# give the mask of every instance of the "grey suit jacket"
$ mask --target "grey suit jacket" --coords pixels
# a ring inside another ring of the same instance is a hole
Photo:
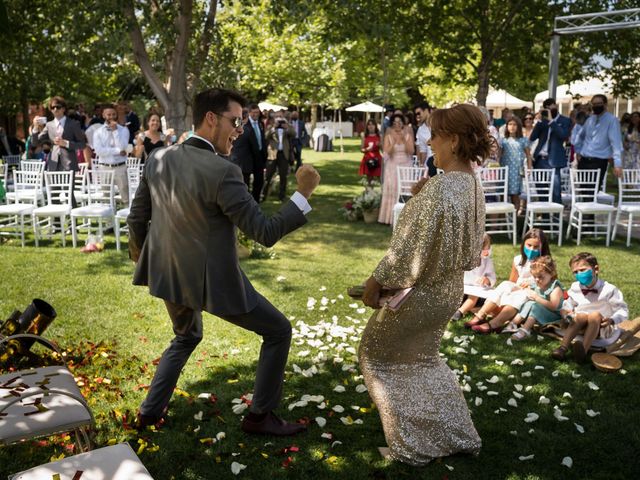
[[[66,117],[62,138],[69,141],[69,148],[61,147],[53,145],[53,142],[57,135],[55,120],[49,121],[41,132],[32,134],[31,141],[33,145],[38,144],[48,139],[52,142],[52,148],[51,155],[48,161],[47,170],[69,170],[78,171],[77,150],[84,148],[86,143],[86,137],[80,126],[79,122],[68,117]]]
[[[145,164],[144,172],[127,220],[129,227],[129,247],[131,258],[137,262],[133,283],[137,285],[149,285],[150,294],[177,304],[219,315],[235,315],[250,312],[257,304],[257,293],[240,268],[236,250],[236,227],[253,239],[266,246],[271,246],[285,235],[306,223],[306,218],[293,201],[286,202],[277,214],[267,218],[244,185],[241,168],[215,154],[207,143],[197,138],[191,138],[182,144],[154,150]]]

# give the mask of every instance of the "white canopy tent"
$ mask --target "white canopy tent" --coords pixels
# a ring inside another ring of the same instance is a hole
[[[379,113],[384,112],[384,107],[381,106],[369,101],[364,102],[344,109],[349,112],[358,112],[375,113]]]
[[[276,112],[279,111],[286,111],[287,107],[279,105],[264,101],[265,102],[260,102],[258,105],[261,111],[268,110],[272,110]]]
[[[523,107],[530,107],[532,103],[520,99],[510,94],[504,90],[500,90],[490,89],[485,103],[487,108],[499,109],[503,109],[507,108],[512,109],[519,109]]]
[[[631,112],[640,108],[640,98],[626,99],[614,97],[612,93],[611,82],[609,78],[602,79],[593,77],[583,80],[557,86],[555,99],[559,107],[560,113],[568,115],[572,108],[572,103],[575,101],[587,102],[596,94],[604,94],[608,97],[610,106],[613,105],[613,109],[608,110],[619,117],[624,111]],[[548,89],[536,95],[534,101],[536,110],[540,108],[544,100],[550,97]]]

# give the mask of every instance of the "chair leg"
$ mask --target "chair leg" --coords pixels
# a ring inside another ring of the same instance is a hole
[[[22,213],[20,216],[20,223],[21,231],[20,229],[21,237],[21,245],[24,249],[25,245],[24,226],[24,216]]]
[[[61,231],[62,241],[62,247],[64,248],[66,244],[66,215],[62,215],[60,218]]]
[[[563,222],[563,216],[562,212],[560,212],[559,217],[558,236],[558,246],[562,246],[562,242]]]
[[[608,247],[610,246],[611,234],[611,229],[612,215],[610,211],[607,217],[607,222],[606,241],[606,246]]]
[[[35,245],[36,248],[39,247],[39,223],[35,215],[32,215],[33,231],[34,231]]]
[[[566,238],[569,239],[571,234],[571,230],[573,217],[574,211],[572,210],[571,209],[568,221],[567,231],[566,234]]]
[[[612,238],[611,236],[612,241],[616,239],[615,238],[617,233],[617,226],[620,219],[620,209],[619,207],[616,213],[615,219],[613,227]]]
[[[631,244],[631,237],[633,222],[633,214],[630,212],[628,215],[627,237],[626,247],[627,246],[628,248]]]
[[[116,249],[119,253],[120,249],[120,221],[117,219],[115,219],[114,224],[114,232],[116,239]]]
[[[528,209],[525,213],[523,226],[522,233],[522,238],[524,238],[524,236],[526,233],[527,229],[527,225],[529,218],[529,211]]]
[[[77,248],[77,236],[76,221],[76,217],[72,215],[71,218],[72,239],[72,242],[73,248]]]
[[[583,217],[582,212],[578,212],[578,218],[577,237],[577,245],[579,246],[581,241],[582,227],[582,223]]]
[[[517,238],[517,212],[515,211],[511,214],[512,222],[512,236],[513,244],[514,248],[516,246]]]

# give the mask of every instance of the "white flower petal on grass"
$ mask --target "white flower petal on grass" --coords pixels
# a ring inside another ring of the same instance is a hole
[[[554,377],[558,377],[560,373],[559,371],[555,370],[554,370],[551,375]]]
[[[356,355],[357,353],[356,349],[353,347],[348,347],[344,350],[348,353],[353,354],[351,355]]]
[[[353,303],[348,305],[350,306],[348,307],[355,309],[359,308],[359,307],[358,303]]]
[[[240,414],[244,412],[248,407],[248,405],[244,403],[239,403],[241,404],[235,404],[232,408],[233,413],[238,414]]]
[[[517,436],[518,432],[514,430],[515,431],[513,431],[508,432],[512,435]]]
[[[331,440],[333,439],[333,435],[331,433],[325,432],[321,434],[321,437],[327,439],[327,440]]]
[[[569,420],[569,418],[565,416],[562,415],[562,410],[561,410],[558,408],[556,408],[553,414],[555,418],[559,421],[564,421]]]
[[[540,396],[539,399],[538,403],[541,404],[548,404],[550,403],[550,399],[544,396]]]
[[[530,371],[524,371],[526,372],[522,372],[521,375],[523,377],[531,377],[532,375]]]
[[[562,465],[568,467],[566,468],[571,468],[573,464],[573,462],[572,458],[567,456],[568,457],[564,457],[561,463]]]
[[[322,409],[326,408],[326,404],[325,402],[321,402],[318,406],[317,404],[317,408],[322,410]]]
[[[513,346],[513,343],[511,338],[508,338],[506,342],[507,345],[511,347]]]
[[[194,415],[194,419],[200,421],[202,420],[203,416],[203,411],[199,411],[198,413]]]
[[[337,297],[337,298],[341,300],[345,298],[344,297],[342,294],[338,294]]]
[[[458,354],[467,353],[467,349],[466,351],[465,349],[460,347],[456,347],[454,350],[454,353]]]
[[[487,396],[497,396],[498,394],[498,392],[494,391],[488,391],[486,392]]]
[[[530,385],[529,385],[525,387],[525,392],[530,392],[528,391],[532,390],[533,387]]]
[[[454,469],[454,467],[449,465],[445,464],[445,466],[449,471],[453,471]]]
[[[627,374],[627,371],[625,369],[621,369],[619,372],[620,374],[625,375]]]
[[[495,360],[495,364],[499,366],[503,366],[504,364],[504,362],[500,360]]]
[[[208,400],[210,399],[212,394],[210,393],[200,393],[197,398],[202,399]]]
[[[525,461],[532,460],[534,458],[534,454],[530,454],[532,455],[524,456],[520,456],[517,458],[521,461]]]
[[[524,361],[518,358],[517,358],[512,361],[511,360],[511,365],[524,365]]]
[[[366,309],[364,308],[359,308],[355,311],[359,314],[364,314],[366,311]]]
[[[521,384],[515,384],[514,387],[517,391],[522,391],[523,387]]]
[[[591,382],[589,382],[588,385],[589,388],[595,391],[599,390],[599,388],[595,383]]]
[[[307,306],[308,309],[313,309],[314,307],[317,302],[313,297],[308,297]]]
[[[512,407],[517,408],[518,405],[516,399],[512,398],[510,398],[507,403],[508,403],[508,405]]]
[[[516,391],[513,391],[512,394],[515,398],[520,399],[521,399],[525,396],[520,393]]]
[[[304,357],[308,356],[311,352],[309,350],[306,350],[298,352],[298,356],[300,357]]]
[[[463,391],[467,392],[471,392],[472,388],[470,384],[466,383],[462,388]]]
[[[345,425],[352,425],[354,422],[352,418],[353,417],[348,416],[346,417],[340,417],[340,421]]]
[[[600,412],[597,412],[591,409],[587,409],[589,410],[586,410],[587,415],[592,418],[598,416],[596,415],[600,415]]]
[[[568,392],[564,392],[563,394],[563,398],[572,398],[572,395]]]
[[[481,405],[483,401],[482,398],[478,397],[475,397],[474,404],[475,402],[475,406],[479,406]]]
[[[246,465],[241,464],[237,462],[232,462],[231,466],[231,470],[234,475],[238,475],[240,472],[246,468]]]
[[[340,413],[344,412],[344,407],[340,405],[336,405],[332,407],[332,410],[336,412],[336,413]]]
[[[480,391],[485,391],[489,388],[488,387],[481,385],[477,385],[477,389]]]
[[[367,388],[364,384],[360,384],[356,386],[355,391],[358,393],[362,393],[367,392]]]
[[[574,371],[572,371],[571,375],[573,379],[580,378],[581,376],[581,374],[579,374]]]
[[[276,281],[278,282],[282,282],[287,279],[286,278],[285,276],[280,275],[276,277]]]
[[[216,434],[216,438],[219,442],[220,441],[226,438],[226,433],[224,432],[219,432]]]
[[[200,431],[201,427],[201,425],[198,425],[197,427],[193,429],[193,433],[196,433]]]
[[[316,417],[315,420],[317,424],[318,424],[320,428],[324,428],[325,424],[326,426],[327,421],[325,418],[321,417]]]
[[[470,353],[474,355],[475,355],[479,352],[474,348],[471,348]]]
[[[493,384],[497,383],[500,380],[498,376],[494,375],[489,379],[486,379],[487,382]]]
[[[539,419],[539,415],[535,413],[531,412],[529,412],[525,418],[524,421],[526,423],[531,423],[536,421]]]
[[[546,367],[539,365],[534,366],[534,369],[537,370],[544,370],[545,368]]]
[[[345,387],[341,385],[336,385],[338,386],[334,387],[333,391],[339,393],[343,393],[347,390],[346,389]]]
[[[584,427],[578,424],[574,423],[574,425],[579,433],[584,433]]]
[[[334,441],[331,445],[331,448],[333,448],[339,445],[342,445],[342,442],[338,441]]]
[[[530,430],[529,428],[528,434],[533,434],[535,431],[535,429],[531,428]]]
[[[325,291],[328,289],[324,286],[321,286],[319,289],[319,291]]]

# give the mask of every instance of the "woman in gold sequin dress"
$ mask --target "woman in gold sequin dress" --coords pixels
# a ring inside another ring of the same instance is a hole
[[[396,312],[384,309],[373,314],[363,334],[359,352],[360,365],[368,390],[379,411],[388,448],[379,450],[393,459],[417,466],[424,465],[434,459],[460,452],[476,454],[481,444],[456,377],[439,355],[440,341],[449,319],[459,305],[463,295],[463,273],[479,265],[483,240],[485,211],[482,187],[474,174],[473,163],[489,156],[491,144],[483,115],[478,108],[470,105],[459,105],[449,109],[436,110],[431,116],[432,144],[436,166],[446,172],[427,181],[402,211],[388,251],[366,283],[363,300],[366,305],[376,308],[382,286],[394,289],[415,287],[412,294]]]

